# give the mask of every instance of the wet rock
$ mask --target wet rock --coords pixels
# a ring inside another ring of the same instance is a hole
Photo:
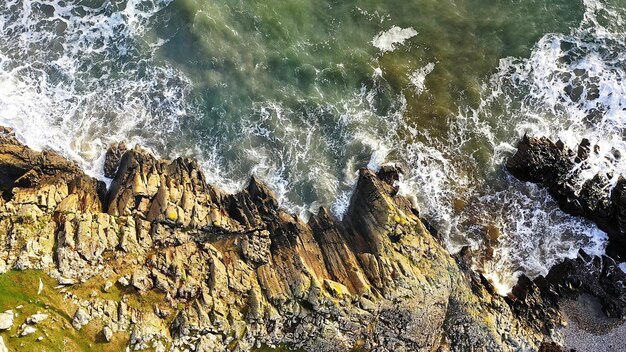
[[[16,265],[18,254],[29,259],[19,266],[29,267],[31,255],[41,252],[56,260],[38,261],[41,269],[48,269],[62,283],[82,282],[97,275],[107,282],[102,289],[108,291],[115,279],[123,287],[121,300],[110,300],[108,296],[68,289],[65,295],[78,307],[71,324],[78,330],[94,318],[103,323],[102,337],[108,341],[114,332],[130,331],[129,348],[162,350],[168,344],[174,350],[251,350],[256,344],[280,345],[307,350],[336,351],[359,349],[387,351],[434,350],[447,346],[453,350],[478,350],[495,351],[536,350],[544,334],[541,326],[523,323],[534,316],[529,305],[513,308],[449,255],[408,199],[398,194],[399,168],[385,165],[377,173],[363,168],[344,220],[339,220],[323,208],[307,222],[282,209],[273,191],[254,176],[246,188],[234,194],[226,194],[207,183],[199,165],[191,159],[159,160],[139,147],[107,157],[107,173],[114,176],[109,192],[103,194],[98,182],[86,176],[75,165],[49,154],[45,159],[0,131],[0,183],[13,188],[11,201],[0,200],[0,207],[6,208],[6,217],[0,220],[0,241],[11,249],[2,255],[8,268]],[[7,232],[21,207],[32,223],[47,222],[51,228],[27,235],[29,242],[45,237],[49,241],[28,250],[10,246],[14,234]],[[140,306],[130,304],[133,294],[152,299],[155,289],[163,300]]]
[[[112,178],[114,177],[118,167],[123,154],[128,150],[124,142],[119,142],[111,145],[108,149],[105,155],[104,168],[104,173],[105,177]]]
[[[610,317],[621,318],[626,316],[626,301],[622,298],[626,296],[626,288],[623,284],[626,280],[626,274],[619,267],[618,263],[613,259],[607,256],[593,257],[580,250],[578,257],[572,259],[568,258],[552,268],[545,279],[551,286],[551,290],[563,297],[575,298],[582,293],[588,293],[598,298],[606,315]]]
[[[380,167],[377,173],[378,178],[385,182],[393,187],[392,190],[393,190],[390,194],[391,196],[395,196],[399,189],[398,183],[400,179],[400,175],[403,174],[402,169],[395,165],[384,165]]]
[[[598,174],[579,185],[580,172],[586,167],[574,167],[578,164],[584,163],[589,154],[590,144],[588,140],[583,140],[577,153],[564,147],[560,142],[555,143],[544,137],[538,138],[525,136],[519,143],[517,153],[506,162],[507,170],[520,180],[537,183],[547,188],[563,210],[571,214],[585,217],[596,223],[598,227],[608,233],[610,240],[610,245],[607,251],[610,255],[626,258],[626,179],[619,177],[615,187],[610,186],[609,175]]]

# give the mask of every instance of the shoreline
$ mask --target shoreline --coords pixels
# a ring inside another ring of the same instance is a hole
[[[340,221],[323,208],[306,222],[280,208],[273,191],[253,176],[245,189],[232,195],[208,184],[198,164],[191,159],[160,160],[139,147],[110,149],[104,168],[113,178],[110,188],[83,173],[76,164],[51,151],[36,152],[18,142],[9,128],[0,130],[0,181],[4,194],[0,206],[0,249],[4,270],[44,269],[59,285],[53,288],[48,284],[41,289],[49,295],[63,295],[47,313],[79,330],[94,331],[93,342],[114,336],[132,349],[154,348],[158,350],[255,350],[261,346],[286,346],[306,350],[337,351],[351,349],[390,351],[433,349],[457,351],[480,347],[490,351],[543,350],[552,344],[567,344],[568,330],[561,336],[564,321],[562,300],[588,292],[602,299],[602,305],[614,304],[609,312],[617,314],[624,308],[608,294],[593,289],[618,289],[617,283],[626,278],[609,257],[591,257],[581,254],[552,268],[549,275],[532,280],[522,276],[510,295],[502,298],[483,275],[470,269],[472,260],[479,255],[466,248],[452,257],[409,199],[398,194],[399,169],[384,165],[377,173],[362,168],[345,217]],[[8,328],[19,334],[38,325],[26,323]],[[23,341],[6,335],[9,346]],[[608,271],[615,280],[607,283],[604,276]],[[20,272],[9,271],[9,277],[20,278]]]

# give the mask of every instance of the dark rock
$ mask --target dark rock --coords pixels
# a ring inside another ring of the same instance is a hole
[[[522,317],[522,321],[541,331],[547,335],[560,323],[561,317],[559,310],[558,301],[559,297],[553,293],[550,286],[540,277],[534,280],[530,280],[527,276],[522,275],[507,298],[507,302],[518,315]]]
[[[583,183],[579,192],[576,185],[579,169],[574,169],[576,162],[584,162],[589,155],[590,145],[589,140],[583,140],[576,153],[544,137],[538,138],[524,136],[518,145],[518,151],[506,163],[507,170],[516,177],[521,180],[540,184],[546,187],[558,203],[561,209],[573,215],[582,216],[594,222],[609,235],[610,243],[607,252],[616,257],[626,257],[626,181],[621,176],[615,188],[611,189],[607,175],[599,174]]]
[[[127,148],[124,142],[118,142],[110,145],[105,155],[104,168],[104,173],[105,177],[112,178],[114,177],[119,165],[121,159],[123,155],[127,150]]]
[[[580,162],[588,159],[591,145],[589,140],[585,138],[581,141],[581,142],[578,147],[577,157],[579,161]]]
[[[583,292],[591,294],[599,299],[604,311],[607,316],[611,317],[620,318],[626,316],[626,286],[622,283],[626,282],[626,275],[619,267],[617,262],[608,256],[594,257],[588,255],[581,250],[578,257],[574,259],[568,259],[552,268],[545,279],[552,287],[553,291],[562,296],[576,297]]]
[[[399,189],[398,183],[400,178],[400,174],[404,174],[403,173],[402,169],[397,166],[393,165],[382,165],[377,174],[378,178],[394,188],[390,195],[395,196]]]
[[[566,352],[566,349],[565,349],[554,342],[546,342],[542,343],[539,349],[539,352]]]

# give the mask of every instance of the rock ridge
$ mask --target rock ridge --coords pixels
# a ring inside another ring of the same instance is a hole
[[[159,160],[140,147],[117,146],[107,154],[106,169],[113,178],[110,188],[83,173],[77,165],[50,151],[36,152],[19,143],[10,129],[0,129],[0,185],[4,194],[0,201],[0,269],[5,272],[10,269],[40,269],[57,279],[73,312],[71,322],[74,329],[86,329],[97,321],[104,327],[101,334],[109,342],[114,335],[128,333],[127,346],[134,350],[150,348],[160,351],[247,351],[265,347],[285,346],[310,351],[461,351],[474,350],[497,351],[538,350],[543,342],[560,341],[553,327],[560,321],[559,311],[550,311],[539,324],[531,313],[540,303],[520,296],[504,298],[496,294],[485,279],[451,256],[432,234],[408,199],[397,194],[398,169],[388,166],[377,172],[362,168],[345,217],[339,221],[324,207],[307,222],[281,209],[272,191],[254,176],[242,191],[230,195],[207,183],[198,163],[191,159]],[[98,284],[103,289],[83,295],[82,287]],[[144,304],[133,304],[134,297],[141,297]]]

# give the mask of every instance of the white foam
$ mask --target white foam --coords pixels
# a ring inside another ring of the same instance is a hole
[[[428,63],[423,67],[414,71],[409,75],[409,79],[411,83],[417,94],[423,93],[425,89],[425,81],[427,76],[433,71],[435,67],[435,63]]]
[[[418,34],[416,30],[411,27],[405,28],[401,28],[397,26],[392,26],[388,31],[378,33],[372,40],[372,45],[377,48],[383,53],[387,52],[391,52],[395,50],[398,46],[403,44],[407,40],[414,37]]]
[[[4,2],[0,7],[0,124],[15,128],[20,139],[35,149],[52,148],[77,161],[92,175],[102,178],[100,162],[109,143],[124,140],[131,144],[140,143],[147,146],[156,146],[164,142],[152,137],[166,131],[175,131],[181,117],[186,114],[185,99],[190,83],[181,74],[171,67],[153,64],[151,57],[141,54],[136,43],[137,37],[143,34],[152,16],[169,4],[171,0],[147,1],[131,0],[120,10],[115,10],[109,1],[95,8],[63,1],[44,1],[25,0]],[[47,14],[38,9],[47,4],[53,11]],[[120,57],[126,58],[126,68],[119,67]],[[92,70],[100,73],[92,76]]]
[[[590,222],[563,213],[545,189],[502,176],[502,164],[515,150],[516,143],[524,133],[560,138],[572,149],[585,137],[598,146],[598,152],[592,154],[579,175],[579,185],[599,172],[612,173],[611,183],[615,183],[619,174],[626,174],[626,145],[623,137],[626,132],[626,74],[623,67],[626,62],[626,38],[620,13],[597,1],[586,1],[586,15],[581,25],[569,34],[548,34],[539,40],[528,59],[508,58],[501,60],[497,72],[483,84],[481,104],[475,109],[463,108],[451,122],[447,141],[442,142],[430,137],[418,126],[410,126],[402,119],[385,116],[386,126],[382,133],[366,136],[370,145],[392,145],[394,149],[385,151],[387,157],[382,159],[374,152],[376,163],[398,161],[405,164],[409,174],[402,180],[400,192],[406,195],[414,195],[423,216],[430,220],[444,237],[450,250],[455,251],[465,244],[480,250],[485,244],[485,232],[488,227],[497,229],[499,237],[494,246],[493,257],[479,267],[503,294],[509,291],[521,273],[533,277],[546,274],[551,266],[566,257],[575,257],[581,248],[591,254],[603,254],[608,237]],[[435,67],[430,64],[410,75],[412,88],[419,94],[423,92],[425,77]],[[472,152],[489,154],[490,165],[476,164]],[[603,112],[590,122],[588,117],[599,107]],[[582,99],[576,99],[573,89],[581,89]],[[388,132],[401,130],[403,141],[398,141],[398,134]],[[458,200],[462,205],[460,210],[454,210]],[[483,147],[480,151],[474,150],[476,144]],[[604,20],[596,18],[600,11]]]
[[[36,148],[52,147],[82,164],[92,174],[101,174],[101,158],[109,142],[125,140],[175,155],[198,155],[210,181],[234,193],[248,181],[231,175],[256,173],[277,192],[281,205],[305,216],[320,204],[332,204],[332,211],[340,217],[347,208],[358,167],[366,165],[374,170],[387,161],[402,163],[407,173],[400,182],[400,193],[412,197],[424,216],[436,226],[453,252],[465,244],[479,249],[484,243],[484,228],[491,225],[501,231],[492,259],[482,268],[502,292],[506,292],[521,271],[531,276],[542,274],[560,258],[574,255],[581,247],[592,253],[602,253],[607,237],[591,224],[560,212],[545,190],[500,176],[502,163],[514,150],[515,143],[524,132],[560,137],[572,148],[585,136],[601,149],[591,157],[588,168],[581,175],[581,182],[599,170],[624,174],[626,158],[623,136],[626,127],[624,75],[625,46],[623,33],[603,25],[595,13],[615,17],[616,26],[624,26],[619,13],[598,1],[584,0],[587,10],[582,25],[572,33],[545,35],[537,44],[528,59],[502,59],[497,72],[485,83],[479,108],[462,110],[452,123],[446,141],[431,138],[422,126],[413,126],[405,120],[406,102],[402,95],[392,97],[393,105],[381,114],[375,104],[385,85],[383,69],[374,68],[370,84],[336,106],[320,106],[310,114],[340,115],[337,120],[325,121],[286,108],[281,102],[262,102],[253,108],[256,113],[227,128],[241,130],[238,141],[200,140],[184,145],[186,135],[180,130],[183,119],[193,118],[195,111],[189,100],[191,81],[174,68],[157,62],[146,48],[155,50],[165,42],[158,38],[143,44],[153,16],[170,2],[129,0],[124,8],[116,11],[108,1],[97,9],[64,1],[45,1],[55,9],[48,18],[33,9],[44,1],[8,0],[0,5],[0,124],[15,127],[21,140]],[[394,26],[378,34],[371,43],[383,53],[392,51],[418,34],[414,29]],[[410,74],[410,87],[419,94],[425,91],[425,79],[436,66],[432,62]],[[583,94],[597,90],[597,98],[577,101],[565,92],[567,87],[582,87]],[[491,165],[476,165],[474,153],[489,153]],[[592,124],[585,119],[599,105],[605,110]],[[505,107],[505,114],[494,116],[492,106]],[[61,23],[67,28],[59,33],[50,23]],[[313,197],[318,201],[307,205],[297,200]],[[575,69],[585,73],[579,77],[567,76]],[[458,200],[466,203],[463,210],[454,209]],[[132,64],[120,68],[120,56]],[[489,150],[476,151],[470,147],[477,144]],[[102,75],[88,75],[92,68]],[[613,148],[624,155],[617,159]]]

